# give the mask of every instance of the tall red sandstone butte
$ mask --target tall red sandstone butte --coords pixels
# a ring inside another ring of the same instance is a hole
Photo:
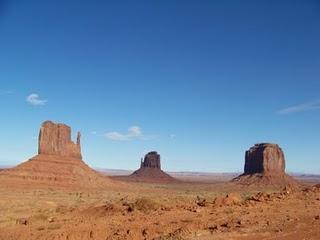
[[[247,184],[253,184],[276,185],[282,186],[285,185],[295,185],[296,183],[292,177],[288,176],[285,172],[285,158],[284,154],[282,150],[277,144],[267,143],[259,143],[250,148],[245,154],[245,160],[244,173],[232,181]]]
[[[264,143],[256,144],[248,150],[245,154],[245,161],[244,174],[250,174],[261,173],[265,175],[281,175],[285,173],[285,159],[284,154],[281,148],[276,144]]]
[[[144,159],[141,159],[141,163],[140,168],[146,167],[155,168],[161,169],[160,156],[156,151],[152,151],[145,155]]]
[[[78,133],[76,144],[71,139],[71,128],[65,124],[55,123],[46,120],[41,126],[38,145],[38,155],[19,165],[11,169],[1,171],[0,176],[0,182],[4,182],[8,185],[30,186],[32,187],[41,185],[42,186],[76,188],[98,188],[109,187],[112,182],[109,178],[97,172],[89,167],[82,159],[81,150],[80,133]]]
[[[39,135],[39,142],[38,153],[40,154],[61,156],[65,157],[82,158],[81,152],[80,139],[80,131],[77,136],[77,141],[75,144],[71,139],[71,128],[64,124],[56,124],[50,121],[47,121],[42,124]]]

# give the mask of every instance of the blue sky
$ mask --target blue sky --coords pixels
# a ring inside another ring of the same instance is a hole
[[[79,129],[82,133],[82,146],[84,158],[92,167],[134,169],[139,166],[139,159],[150,150],[156,150],[161,154],[163,168],[172,171],[243,171],[245,149],[258,142],[274,142],[280,144],[286,155],[288,171],[320,173],[320,2],[315,0],[296,1],[117,1],[112,3],[108,1],[0,1],[0,107],[1,111],[0,138],[0,165],[14,165],[31,157],[37,153],[37,136],[41,122],[49,119],[71,125],[75,134]]]

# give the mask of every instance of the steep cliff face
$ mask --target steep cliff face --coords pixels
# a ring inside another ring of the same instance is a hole
[[[261,144],[256,144],[247,151],[245,155],[245,164],[244,173],[247,174],[261,173],[267,175],[281,175],[285,173],[285,159],[284,154],[281,148],[277,144],[263,143]]]
[[[77,143],[74,143],[71,139],[71,128],[64,124],[57,124],[50,121],[47,121],[42,124],[39,135],[39,142],[38,153],[46,155],[54,155],[66,157],[81,158],[80,133],[78,133],[77,139]]]

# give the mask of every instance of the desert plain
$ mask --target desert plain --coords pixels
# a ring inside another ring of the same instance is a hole
[[[158,184],[143,184],[134,182],[111,186],[104,190],[61,188],[61,189],[32,185],[18,186],[14,188],[1,185],[0,196],[0,239],[6,240],[15,239],[157,239],[197,239],[201,240],[216,239],[320,239],[320,187],[312,187],[311,182],[300,189],[281,189],[240,186],[228,182],[208,183],[189,182]]]

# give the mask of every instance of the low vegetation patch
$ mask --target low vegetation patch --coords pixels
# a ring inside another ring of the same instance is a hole
[[[148,212],[157,210],[161,208],[161,205],[155,201],[151,199],[143,197],[144,198],[138,198],[135,202],[131,203],[127,203],[125,204],[128,208],[128,210],[129,212],[137,210],[140,211],[144,212]]]

